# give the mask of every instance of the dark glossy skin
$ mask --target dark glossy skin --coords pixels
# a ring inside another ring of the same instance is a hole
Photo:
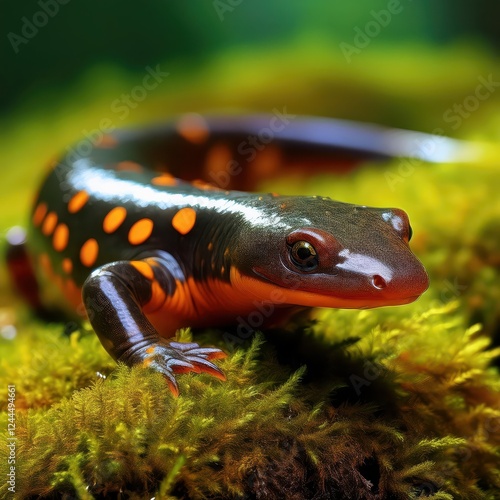
[[[429,286],[425,270],[409,249],[410,227],[406,214],[400,209],[380,209],[342,203],[327,198],[283,196],[232,191],[227,189],[253,187],[257,179],[255,171],[276,173],[307,165],[322,168],[343,168],[365,159],[385,156],[364,137],[357,146],[349,130],[342,141],[336,136],[327,142],[332,123],[304,121],[284,124],[270,118],[208,120],[190,116],[173,125],[141,132],[120,132],[107,137],[84,155],[73,150],[55,166],[43,184],[34,206],[28,249],[33,258],[42,292],[40,302],[87,316],[105,348],[116,359],[131,365],[143,363],[165,374],[173,392],[178,393],[174,372],[207,372],[223,379],[223,374],[212,361],[225,355],[221,350],[168,340],[180,326],[214,326],[234,323],[237,317],[248,315],[260,305],[272,303],[278,313],[303,306],[360,308],[411,303]],[[217,185],[189,182],[201,176]],[[262,131],[265,127],[273,131],[271,141]]]

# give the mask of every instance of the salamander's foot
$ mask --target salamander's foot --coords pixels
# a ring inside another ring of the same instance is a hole
[[[196,343],[182,343],[174,341],[165,341],[155,343],[140,349],[134,353],[131,360],[133,363],[139,362],[161,373],[165,376],[170,389],[175,396],[178,396],[179,392],[178,386],[175,378],[175,374],[187,373],[191,372],[198,373],[207,373],[221,380],[226,380],[224,373],[213,363],[210,360],[225,358],[226,354],[218,348],[205,348],[201,347]]]

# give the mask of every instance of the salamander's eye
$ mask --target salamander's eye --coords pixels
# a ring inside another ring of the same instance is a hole
[[[306,241],[301,240],[296,242],[291,246],[290,253],[292,263],[296,266],[302,270],[307,271],[311,271],[315,269],[318,265],[318,258],[317,253],[315,249],[311,244]]]
[[[408,243],[411,239],[413,234],[413,231],[411,225],[409,225],[408,228]]]

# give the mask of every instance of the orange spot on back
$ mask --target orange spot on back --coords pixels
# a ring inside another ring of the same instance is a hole
[[[34,226],[37,227],[41,224],[47,212],[48,208],[46,203],[42,202],[40,203],[39,203],[34,212],[33,215],[32,221]]]
[[[125,219],[127,215],[127,210],[123,207],[119,206],[112,209],[108,213],[104,218],[103,223],[103,230],[109,234],[115,232],[121,225]]]
[[[221,191],[222,190],[218,187],[213,185],[200,179],[196,179],[191,182],[191,183],[194,187],[199,189],[202,190]]]
[[[68,204],[68,211],[73,214],[81,210],[87,202],[89,198],[89,194],[85,191],[80,191],[74,195],[70,200]]]
[[[56,227],[52,241],[52,245],[57,252],[61,252],[68,246],[69,236],[69,230],[66,224],[61,223]]]
[[[145,277],[150,280],[154,280],[154,274],[153,270],[149,264],[143,261],[131,261],[130,264]]]
[[[280,149],[270,144],[268,144],[265,148],[257,152],[255,158],[252,162],[250,172],[256,183],[257,181],[271,177],[279,172],[280,167],[282,160]]]
[[[80,260],[83,265],[87,267],[91,267],[96,261],[98,256],[99,250],[99,246],[97,242],[94,238],[90,238],[83,244],[80,250]]]
[[[196,221],[196,211],[190,207],[186,207],[179,210],[174,216],[172,220],[172,225],[180,234],[184,235],[190,232],[194,226]]]
[[[112,148],[118,145],[118,140],[110,134],[106,134],[102,136],[102,137],[96,144],[97,147],[104,148]]]
[[[134,223],[130,229],[128,236],[129,243],[132,245],[137,245],[141,244],[147,240],[150,236],[152,232],[154,225],[153,220],[145,218]]]
[[[204,168],[204,177],[206,178],[217,179],[222,176],[218,175],[222,172],[228,176],[228,167],[233,157],[231,150],[225,143],[219,143],[213,145],[207,153]],[[220,187],[226,188],[226,185]]]
[[[180,118],[177,124],[177,131],[183,138],[192,143],[201,144],[206,141],[209,135],[209,128],[207,122],[201,115],[194,113],[189,113]]]
[[[144,169],[143,166],[138,163],[131,161],[122,161],[117,164],[115,168],[119,171],[126,171],[139,172],[137,173],[143,172]]]
[[[165,173],[152,179],[151,183],[158,186],[173,186],[177,184],[177,179],[170,174]]]
[[[71,274],[73,269],[73,264],[71,259],[67,258],[66,258],[62,261],[62,265],[63,271],[67,274]]]
[[[42,228],[42,233],[46,236],[50,236],[54,230],[57,224],[58,218],[56,213],[55,212],[52,212],[48,213],[43,223]]]

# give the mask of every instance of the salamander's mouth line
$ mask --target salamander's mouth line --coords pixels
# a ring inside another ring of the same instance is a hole
[[[236,289],[241,289],[242,292],[253,296],[255,300],[280,304],[315,307],[354,309],[365,309],[408,304],[419,298],[421,294],[413,294],[409,296],[398,296],[391,298],[381,293],[380,298],[373,294],[368,294],[364,297],[359,295],[351,297],[339,297],[338,295],[300,289],[293,282],[287,287],[277,283],[257,269],[253,269],[259,279],[247,276],[232,268],[231,273],[231,282]]]

